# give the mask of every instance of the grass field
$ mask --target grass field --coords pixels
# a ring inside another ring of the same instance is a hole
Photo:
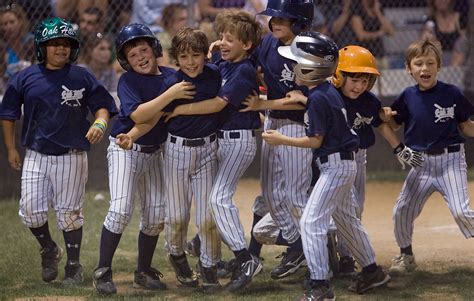
[[[4,229],[0,239],[0,300],[93,300],[101,298],[92,287],[91,273],[98,260],[98,249],[102,224],[108,208],[108,201],[94,201],[95,192],[88,192],[85,204],[85,216],[84,237],[81,258],[84,268],[85,284],[76,288],[64,288],[59,281],[47,285],[41,281],[39,246],[29,231],[21,223],[17,214],[18,202],[14,200],[0,202],[0,229]],[[138,209],[123,236],[113,261],[114,279],[118,287],[118,295],[106,300],[293,300],[303,292],[301,284],[304,277],[304,270],[287,280],[277,281],[272,280],[269,275],[271,268],[277,265],[278,261],[275,257],[285,249],[278,247],[264,247],[262,255],[265,259],[263,273],[256,277],[244,292],[237,294],[231,294],[225,291],[211,295],[202,294],[199,290],[178,287],[172,270],[165,258],[164,239],[160,238],[155,254],[153,266],[159,269],[166,276],[162,279],[168,286],[168,291],[152,292],[134,289],[132,285],[132,277],[136,264],[137,249]],[[334,289],[338,300],[474,300],[474,291],[471,286],[474,273],[474,261],[469,261],[474,258],[471,254],[467,262],[459,258],[439,261],[439,256],[433,256],[433,260],[425,258],[417,271],[405,278],[394,278],[387,287],[379,288],[361,297],[346,290],[351,280],[341,279],[333,281]],[[450,249],[455,250],[456,246],[446,245],[450,243],[439,239],[433,243],[433,250],[424,250],[428,252],[445,252],[448,258]],[[54,216],[50,214],[50,228],[54,238],[60,245],[64,244],[62,234],[56,229]],[[386,268],[390,263],[389,258],[393,255],[394,246],[388,254],[380,255],[380,263]],[[63,269],[65,262],[64,257],[60,265],[60,273],[58,280],[62,279],[64,273]],[[474,254],[474,242],[469,240],[470,248],[463,251]],[[231,254],[224,245],[224,258],[231,258]],[[376,242],[375,246],[378,257],[382,247]],[[366,218],[370,221],[370,216],[378,214],[368,210]],[[191,265],[195,266],[196,258],[190,258]],[[369,223],[368,227],[376,229],[377,225]],[[368,229],[370,233],[374,232],[377,240],[377,231]],[[384,189],[377,186],[373,191],[379,191]],[[247,182],[243,187],[250,189]],[[383,225],[391,232],[390,226]],[[195,233],[190,230],[190,237]],[[227,280],[220,282],[225,284]]]

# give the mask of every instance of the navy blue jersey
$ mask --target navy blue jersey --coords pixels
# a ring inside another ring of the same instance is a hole
[[[217,66],[210,64],[204,64],[203,72],[194,78],[191,78],[179,70],[174,77],[167,80],[169,86],[182,81],[191,82],[195,87],[195,93],[194,98],[190,100],[184,99],[175,100],[165,108],[165,111],[172,112],[178,105],[201,101],[214,98],[218,95],[221,85],[221,77]],[[214,114],[196,115],[184,115],[173,118],[168,122],[168,132],[174,135],[187,138],[196,138],[205,137],[215,133],[219,126],[219,113],[212,113]]]
[[[372,127],[379,127],[383,122],[378,115],[381,108],[381,102],[372,92],[364,92],[356,100],[345,96],[339,88],[338,90],[344,101],[347,112],[348,122],[349,124],[359,137],[360,141],[359,148],[366,149],[375,144],[375,135]]]
[[[176,72],[174,69],[160,66],[161,75],[150,75],[140,74],[132,70],[127,72],[120,77],[117,91],[121,104],[119,116],[114,125],[111,132],[111,136],[115,137],[121,133],[127,133],[135,124],[130,116],[137,108],[140,104],[145,103],[155,98],[163,93],[169,87],[165,79],[175,76]],[[136,143],[143,145],[158,145],[164,142],[167,137],[167,132],[166,125],[162,117],[158,122],[148,133],[137,139]]]
[[[223,123],[220,128],[223,130],[259,129],[261,124],[260,118],[258,112],[239,112],[239,110],[245,107],[241,104],[244,99],[255,91],[258,93],[258,87],[256,74],[256,70],[248,59],[246,59],[236,63],[234,63],[223,61],[218,62],[220,71],[222,78],[222,86],[219,95],[229,103],[223,111]]]
[[[0,119],[20,120],[23,105],[24,118],[22,132],[22,145],[43,154],[50,155],[57,155],[65,153],[70,149],[89,150],[91,145],[85,137],[91,124],[87,118],[89,111],[93,113],[102,108],[108,109],[111,117],[118,112],[113,98],[88,70],[82,67],[67,64],[64,68],[56,70],[49,70],[42,64],[31,66],[15,75],[8,84],[0,109]]]
[[[267,100],[284,98],[289,91],[296,90],[307,92],[307,88],[297,86],[295,82],[295,76],[293,69],[295,62],[282,56],[278,52],[278,47],[284,45],[281,41],[273,37],[271,33],[268,33],[262,40],[262,41],[252,54],[252,60],[254,60],[258,66],[261,66],[264,76],[264,80],[267,87]],[[285,118],[302,123],[304,122],[304,111],[293,111],[272,111],[270,116],[278,118]]]
[[[458,129],[458,124],[467,121],[470,115],[474,113],[473,106],[456,86],[439,81],[434,87],[428,90],[424,91],[419,90],[418,85],[406,88],[390,107],[399,113],[393,117],[398,124],[404,123],[404,141],[406,145],[415,150],[420,151],[424,151],[432,149],[444,148],[450,145],[465,142]]]
[[[342,151],[353,151],[357,150],[359,143],[359,139],[356,133],[348,126],[347,115],[343,99],[337,90],[332,84],[325,82],[310,90],[307,102],[307,112],[308,122],[306,132],[309,137],[319,135],[324,136],[322,144],[319,148],[314,150],[314,156],[319,157]]]

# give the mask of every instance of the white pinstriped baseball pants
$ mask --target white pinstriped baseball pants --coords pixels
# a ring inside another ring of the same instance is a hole
[[[107,151],[109,178],[109,185],[111,198],[110,203],[109,210],[104,222],[104,226],[110,231],[117,234],[122,234],[129,222],[133,214],[135,193],[138,193],[140,200],[140,231],[149,236],[156,236],[164,229],[164,213],[163,168],[162,152],[159,150],[149,154],[130,150],[124,150],[111,141]]]
[[[272,217],[281,230],[284,238],[291,244],[300,237],[299,228],[299,222],[308,199],[308,191],[311,181],[311,170],[312,150],[308,148],[303,148],[280,145],[274,146],[262,141],[261,166],[261,183],[263,200],[267,206]],[[265,121],[264,130],[277,130],[284,135],[291,137],[302,137],[306,136],[304,125],[287,119],[276,119],[269,117]]]
[[[85,189],[85,185],[87,181],[88,171],[87,153],[84,151],[71,151],[63,155],[56,156],[50,155],[45,155],[27,148],[23,164],[21,182],[21,194],[19,214],[24,224],[30,228],[37,228],[42,226],[48,221],[48,209],[50,205],[54,210],[56,214],[59,229],[65,231],[70,231],[81,228],[83,224],[83,217],[82,213]]]
[[[250,165],[255,157],[256,149],[256,140],[251,130],[240,130],[238,131],[223,131],[224,138],[219,138],[217,154],[218,160],[218,169],[217,174],[210,196],[210,203],[213,215],[222,239],[229,247],[233,251],[241,250],[247,247],[245,240],[245,233],[240,220],[239,210],[234,204],[233,199],[237,186],[239,180]],[[229,132],[239,133],[240,139],[229,138]]]
[[[318,163],[320,171],[320,176],[314,187],[300,221],[303,248],[310,272],[311,278],[317,280],[329,279],[328,251],[327,246],[327,236],[331,215],[336,224],[339,233],[348,244],[349,249],[359,264],[363,267],[375,262],[375,254],[367,234],[356,214],[354,198],[350,196],[356,175],[356,163],[352,160],[340,160],[338,153],[329,155],[329,162],[322,164]]]
[[[406,247],[412,244],[413,231],[415,219],[419,216],[428,198],[436,191],[440,192],[447,204],[460,230],[466,238],[470,238],[474,237],[474,210],[470,208],[470,200],[468,191],[467,172],[467,167],[464,147],[462,144],[459,152],[449,153],[433,156],[424,155],[425,160],[422,167],[410,169],[393,211],[393,216],[395,236],[397,243],[401,248]]]
[[[166,219],[167,227],[165,228],[168,250],[171,254],[177,256],[183,254],[187,236],[187,232],[190,219],[190,211],[193,198],[195,202],[195,220],[199,236],[201,240],[201,251],[200,260],[204,268],[214,266],[221,259],[221,240],[214,221],[208,201],[217,170],[217,140],[210,142],[210,136],[202,138],[206,140],[204,145],[195,147],[183,146],[184,138],[171,135],[168,135],[164,151],[164,159],[166,202]],[[172,136],[175,141],[171,142]]]

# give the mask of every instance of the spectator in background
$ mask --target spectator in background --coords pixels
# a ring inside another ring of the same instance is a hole
[[[428,0],[428,7],[429,11],[426,23],[421,35],[421,38],[426,38],[432,36],[441,42],[443,53],[454,51],[453,50],[454,46],[457,40],[463,35],[465,35],[466,24],[461,22],[461,16],[459,12],[454,10],[455,0]],[[447,53],[448,56],[451,53]]]
[[[379,0],[361,0],[355,2],[354,10],[351,19],[351,25],[357,39],[357,44],[367,49],[375,56],[378,61],[378,66],[382,67],[387,65],[381,60],[385,53],[382,37],[386,36],[390,36],[394,34],[395,30],[391,22],[384,15]]]
[[[353,0],[322,0],[319,5],[322,14],[327,18],[326,27],[326,31],[329,36],[334,39],[337,45],[341,48],[348,45],[352,45],[356,44],[356,40],[355,35],[352,29],[351,20],[352,15],[353,11]]]
[[[0,66],[1,82],[0,86],[5,86],[6,83],[13,75],[29,66],[33,63],[35,58],[34,45],[34,37],[29,31],[29,23],[25,12],[21,6],[14,4],[10,6],[5,7],[0,10]]]
[[[161,1],[153,0],[134,0],[131,19],[131,23],[138,23],[143,24],[150,28],[154,33],[157,33],[163,31],[162,25],[162,16],[163,10],[168,4],[179,3],[185,4],[187,0],[159,0]]]
[[[115,34],[124,26],[131,23],[131,14],[134,0],[113,0],[115,1],[110,1],[107,12],[107,18],[106,27],[108,33]],[[118,67],[123,70],[119,65]]]
[[[201,13],[203,19],[210,21],[214,21],[217,14],[229,8],[235,8],[242,9],[245,5],[247,1],[248,1],[252,4],[256,4],[259,5],[257,1],[250,0],[197,0],[198,6]],[[261,11],[264,9],[260,10]]]
[[[99,32],[103,32],[103,12],[98,7],[92,6],[93,7],[88,7],[84,10],[82,12],[79,16],[79,31],[82,39],[86,39],[90,36],[94,35]]]
[[[33,32],[37,25],[41,20],[52,17],[52,10],[50,4],[51,0],[33,0],[35,1],[29,0],[0,0],[0,7],[5,7],[13,3],[22,7],[26,14],[29,21],[29,30],[27,31]]]
[[[108,8],[108,0],[50,0],[50,4],[53,10],[53,14],[64,19],[72,21],[76,23],[78,22],[78,18],[86,8],[90,7],[98,7],[102,12],[104,16]]]
[[[110,92],[114,92],[117,90],[118,76],[112,65],[112,43],[109,37],[104,36],[100,33],[96,33],[96,35],[90,35],[82,49],[82,54],[78,61],[78,65],[88,68],[95,76],[100,83]]]
[[[463,66],[469,54],[470,49],[467,36],[468,35],[464,34],[459,37],[454,46],[450,60],[450,65],[455,66]]]
[[[257,13],[264,11],[267,5],[268,0],[247,0],[243,8],[244,11],[246,11],[252,15],[256,15],[256,20],[262,25],[263,33],[264,34],[265,34],[271,31],[270,30],[268,26],[268,23],[270,18],[268,16],[262,15],[257,15]]]
[[[156,36],[162,45],[163,55],[159,60],[159,64],[165,66],[170,67],[177,68],[176,63],[171,61],[168,50],[171,46],[171,41],[174,36],[179,29],[184,27],[187,25],[188,13],[186,5],[180,3],[166,5],[162,13],[161,25],[164,30],[156,34]]]

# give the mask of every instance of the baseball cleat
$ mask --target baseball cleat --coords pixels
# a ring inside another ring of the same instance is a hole
[[[197,287],[199,283],[198,279],[195,273],[191,269],[187,260],[186,255],[183,254],[182,257],[177,258],[168,253],[168,258],[175,272],[177,280],[184,286],[193,287]]]
[[[258,258],[251,254],[251,259],[245,262],[241,263],[236,263],[236,266],[232,274],[231,280],[227,286],[227,290],[234,292],[239,290],[243,288],[251,282],[253,278],[262,270],[263,266],[261,262]]]
[[[280,279],[291,275],[297,272],[298,269],[306,264],[306,260],[303,251],[299,252],[285,252],[276,258],[282,257],[280,265],[274,268],[271,272],[271,279]]]
[[[328,281],[321,281],[309,280],[308,285],[307,291],[300,297],[295,300],[300,301],[330,301],[335,300],[335,296],[331,286]]]
[[[109,295],[116,294],[117,292],[115,285],[113,282],[112,275],[112,271],[110,267],[104,267],[100,268],[97,268],[93,273],[93,285],[100,294],[105,295]]]
[[[356,275],[348,289],[350,291],[357,292],[355,293],[362,294],[369,290],[383,285],[389,282],[391,278],[386,272],[385,273],[379,265],[373,273],[367,273],[361,272]]]
[[[42,279],[46,282],[50,282],[56,279],[58,275],[58,264],[62,257],[63,253],[63,249],[55,244],[54,247],[45,248],[41,249],[40,253],[42,260]]]
[[[83,281],[83,270],[82,265],[78,262],[80,261],[67,261],[65,268],[65,276],[63,282],[64,285],[79,285],[84,282]]]
[[[203,267],[201,262],[199,259],[198,263],[198,267],[202,282],[202,288],[204,292],[208,293],[212,293],[218,291],[221,287],[221,286],[218,280],[217,273],[217,268],[216,266],[210,267]]]
[[[134,273],[134,282],[133,286],[136,288],[141,288],[153,290],[163,290],[167,289],[167,286],[159,279],[163,277],[163,274],[159,271],[155,269],[150,267],[147,271],[140,271],[142,272],[136,271]]]
[[[390,275],[400,275],[405,274],[411,272],[415,270],[417,266],[414,255],[413,255],[402,254],[392,259],[392,264],[389,270]]]

